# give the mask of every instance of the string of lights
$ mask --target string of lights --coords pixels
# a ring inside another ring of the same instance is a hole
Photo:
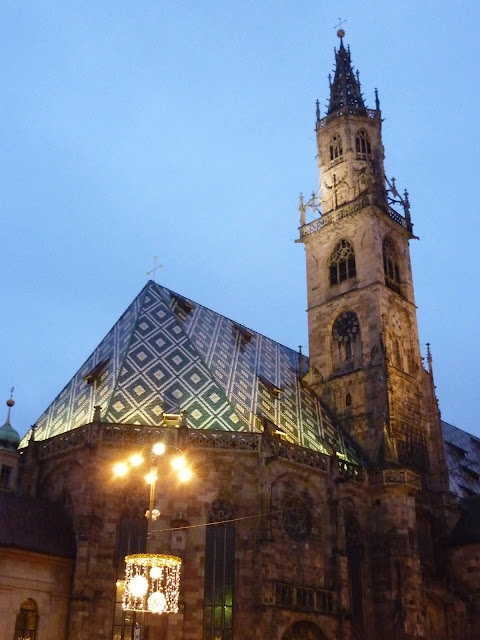
[[[157,529],[153,532],[160,533],[214,526],[220,524],[234,523],[248,520],[280,515],[296,507],[288,508],[281,509],[245,516],[211,522],[202,523],[191,525],[185,525],[177,527],[173,527]],[[364,489],[354,493],[346,494],[323,500],[316,502],[317,506],[351,498],[359,497],[368,492]],[[401,486],[405,483],[397,482],[388,484],[389,487]],[[450,473],[459,469],[462,465],[459,464],[448,471]],[[437,474],[430,474],[429,477],[433,478],[444,474],[439,473]]]

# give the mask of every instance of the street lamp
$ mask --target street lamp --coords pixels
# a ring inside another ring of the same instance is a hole
[[[174,613],[178,611],[181,559],[176,556],[152,553],[151,546],[152,524],[159,516],[160,512],[155,507],[155,491],[158,478],[158,466],[160,458],[165,454],[166,448],[165,443],[157,442],[152,447],[150,472],[145,476],[145,480],[150,486],[149,508],[145,515],[148,519],[146,553],[129,555],[125,557],[126,569],[122,606],[123,610],[131,610],[139,612],[162,613]],[[192,477],[192,473],[188,466],[183,453],[177,449],[181,453],[172,460],[172,467],[176,471],[179,482],[186,482]],[[131,456],[127,462],[119,462],[114,467],[114,476],[121,477],[127,475],[131,467],[140,467],[144,461],[141,454],[136,454]]]

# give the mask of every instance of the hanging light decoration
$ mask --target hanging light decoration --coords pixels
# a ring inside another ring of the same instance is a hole
[[[178,605],[180,578],[181,559],[175,556],[158,554],[134,554],[125,557],[126,569],[123,600],[122,605],[124,610],[142,611],[160,614],[165,613],[178,613]]]

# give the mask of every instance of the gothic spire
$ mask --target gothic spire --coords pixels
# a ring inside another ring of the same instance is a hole
[[[335,114],[341,115],[346,113],[360,115],[366,115],[366,109],[361,92],[358,76],[356,76],[352,68],[351,61],[350,50],[345,49],[343,42],[344,31],[340,28],[337,34],[340,39],[340,45],[339,49],[335,51],[336,65],[334,79],[330,86],[330,98],[327,115]]]

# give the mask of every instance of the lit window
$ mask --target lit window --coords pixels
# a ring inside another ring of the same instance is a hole
[[[329,267],[330,283],[331,286],[339,283],[356,275],[356,271],[355,254],[352,246],[347,240],[343,239],[339,241],[331,255]]]
[[[357,159],[367,159],[371,157],[371,146],[368,134],[365,130],[361,129],[357,133],[355,140],[356,154]]]
[[[16,617],[14,640],[35,640],[38,618],[37,606],[34,600],[30,599],[26,599],[21,605],[20,610]]]
[[[336,134],[332,138],[330,144],[330,161],[342,160],[343,154],[342,141],[340,136]]]
[[[205,574],[204,609],[204,625],[203,640],[233,640],[233,596],[234,574],[234,522],[227,522],[233,518],[233,509],[231,503],[224,499],[216,499],[212,504],[209,516],[209,524],[206,529]]]

